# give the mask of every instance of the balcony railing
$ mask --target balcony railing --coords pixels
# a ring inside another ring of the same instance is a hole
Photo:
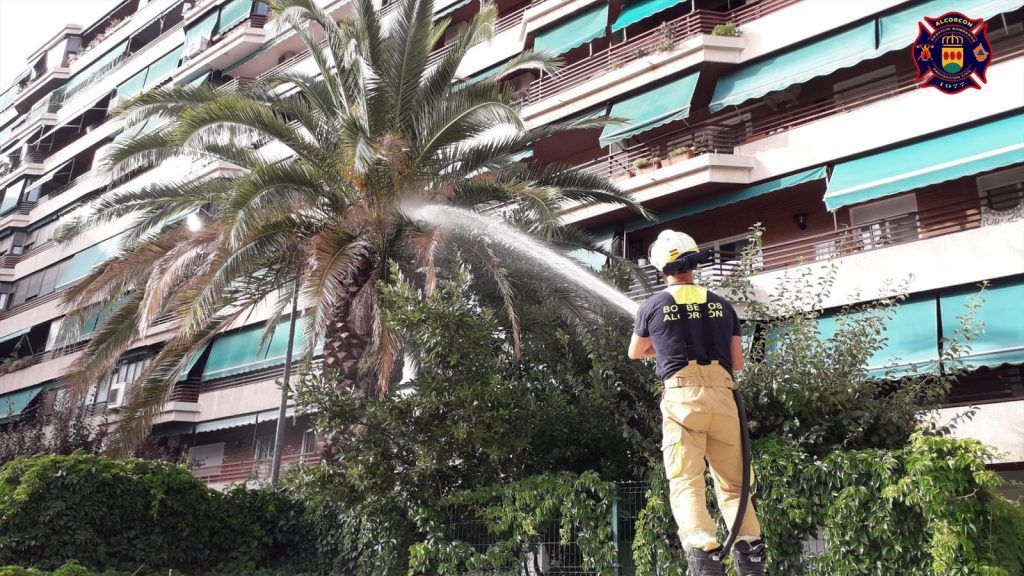
[[[783,242],[763,245],[756,270],[765,272],[862,253],[1006,222],[1024,219],[1023,198],[1016,209],[996,210],[989,197],[952,202],[931,208],[861,223],[829,232],[814,234]],[[704,267],[702,281],[713,283],[739,271],[739,256],[731,253],[718,253],[713,262]],[[629,295],[635,297],[646,293],[637,281],[631,287]],[[656,281],[656,273],[653,268],[645,268],[649,278]]]
[[[601,76],[613,70],[652,54],[672,51],[680,43],[699,34],[710,34],[715,26],[727,22],[727,14],[705,10],[697,10],[674,20],[663,23],[660,27],[650,30],[563,67],[556,75],[539,78],[531,83],[523,104],[532,104]]]
[[[282,364],[268,368],[225,377],[207,381],[202,383],[201,392],[207,392],[280,379],[284,374],[284,362]],[[304,368],[302,362],[295,360],[292,364],[292,375],[293,379]],[[322,358],[315,358],[312,362],[311,370],[318,371],[322,364]]]
[[[621,151],[613,152],[605,156],[578,166],[577,168],[605,176],[618,178],[635,176],[645,171],[655,169],[662,165],[673,163],[691,157],[710,153],[731,154],[739,143],[739,135],[735,127],[708,124],[704,124],[696,128],[689,128],[669,133],[644,143],[633,146]],[[652,161],[661,160],[648,167],[637,167],[637,161]],[[684,153],[681,149],[689,149]]]
[[[195,468],[191,471],[197,478],[208,484],[225,484],[247,482],[262,482],[270,479],[271,458],[262,458],[224,463],[217,466],[206,466]],[[281,460],[281,467],[282,471],[298,466],[315,466],[321,462],[321,453],[308,453],[306,454],[283,454]]]
[[[191,381],[184,381],[182,382],[177,382],[171,390],[167,398],[168,402],[198,403],[201,386],[199,382]]]

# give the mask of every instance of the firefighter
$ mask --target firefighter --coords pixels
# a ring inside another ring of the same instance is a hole
[[[701,251],[688,234],[667,230],[660,234],[650,250],[650,261],[664,275],[665,289],[649,298],[638,311],[628,353],[633,360],[656,359],[657,374],[666,384],[661,402],[664,462],[670,489],[670,503],[692,576],[722,576],[722,545],[716,537],[716,524],[707,510],[705,498],[705,459],[710,466],[719,505],[728,526],[732,526],[741,498],[743,464],[740,423],[732,391],[737,386],[732,375],[743,368],[739,319],[733,307],[723,298],[694,283],[693,269],[711,257],[711,251]],[[734,562],[741,576],[764,575],[765,550],[758,521],[752,503],[748,502],[733,552]]]

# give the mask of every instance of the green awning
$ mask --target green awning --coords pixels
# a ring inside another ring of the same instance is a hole
[[[887,342],[868,361],[868,369],[872,376],[882,377],[889,371],[896,375],[903,375],[912,372],[912,367],[917,366],[917,372],[923,372],[922,368],[930,364],[937,367],[939,334],[935,297],[909,300],[896,307],[891,319],[886,321],[884,336]],[[818,321],[820,334],[824,338],[830,338],[837,333],[837,317],[833,315],[824,315]]]
[[[918,24],[925,16],[935,18],[952,11],[960,12],[971,18],[988,19],[998,14],[1016,10],[1024,6],[1024,0],[930,0],[878,18],[878,55],[894,50],[910,46],[918,36]]]
[[[679,4],[686,0],[632,0],[627,3],[617,19],[612,26],[613,32],[623,29],[633,24]]]
[[[601,270],[607,261],[607,257],[600,253],[582,249],[578,249],[569,253],[569,256],[586,266],[595,270]],[[608,252],[611,248],[613,233],[610,229],[606,229],[594,234],[596,243]]]
[[[61,92],[65,94],[70,93],[81,84],[89,80],[96,74],[104,71],[116,60],[123,56],[128,46],[128,42],[125,41],[115,47],[69,79],[67,83],[61,88]]]
[[[469,4],[470,0],[455,0],[455,1],[447,3],[449,5],[445,6],[446,2],[437,2],[435,9],[434,19],[438,20],[448,16],[452,13],[460,8]]]
[[[964,360],[966,366],[973,368],[996,367],[1006,364],[1020,364],[1024,362],[1024,282],[1018,281],[1013,283],[992,285],[982,293],[983,305],[974,313],[973,322],[984,324],[983,332],[970,343],[970,353]],[[961,323],[956,317],[965,315],[970,296],[979,293],[978,287],[941,296],[940,301],[943,338],[952,338]]]
[[[23,335],[28,333],[32,329],[29,327],[18,331],[8,334],[4,336],[0,337],[0,343],[4,343]]]
[[[185,39],[184,46],[188,47],[195,41],[200,38],[212,38],[218,22],[220,11],[215,8],[205,15],[200,19],[192,22],[185,30]]]
[[[117,102],[122,103],[143,91],[146,86],[146,81],[147,69],[144,69],[139,72],[118,86],[116,92]]]
[[[5,394],[0,395],[0,424],[4,424],[16,419],[41,392],[46,388],[46,383],[34,386]]]
[[[693,73],[643,93],[613,104],[610,116],[625,121],[622,125],[608,125],[603,130],[599,140],[602,147],[631,137],[669,122],[684,118],[688,115],[692,98],[697,82],[699,73]]]
[[[220,21],[217,32],[223,34],[249,18],[252,8],[253,0],[231,0],[223,5],[220,11]]]
[[[147,74],[143,89],[147,89],[162,81],[170,75],[178,66],[181,59],[181,55],[183,47],[180,45],[155,61],[148,67]]]
[[[680,218],[704,212],[780,190],[808,182],[822,179],[826,177],[826,168],[822,166],[784,177],[741,189],[734,192],[717,195],[709,199],[687,204],[675,209],[658,214],[656,221],[637,219],[626,224],[625,231],[630,232],[646,228]]]
[[[736,71],[719,78],[709,109],[714,112],[730,105],[735,105],[819,76],[826,75],[839,69],[852,66],[875,55],[875,22],[867,22],[850,30],[836,34],[830,34],[825,38],[742,67]]]
[[[263,369],[283,364],[287,350],[289,323],[286,319],[275,328],[272,340],[261,348],[260,339],[264,329],[264,324],[253,325],[219,336],[212,342],[209,354],[202,372],[201,380],[206,381]],[[303,354],[305,317],[299,319],[296,325],[296,345],[294,354],[296,358]]]
[[[257,424],[257,413],[250,414],[225,418],[196,424],[193,432],[200,433],[251,425]]]
[[[114,256],[119,250],[120,235],[98,243],[75,254],[72,259],[70,264],[64,271],[57,283],[56,289],[60,290],[87,276],[94,267]]]
[[[1024,113],[988,122],[959,131],[839,164],[834,169],[824,198],[826,206],[830,210],[979,173],[1024,161]]]
[[[544,51],[555,55],[559,55],[588,42],[605,35],[608,18],[608,4],[602,5],[543,30],[537,33],[534,44],[534,51],[540,52]]]

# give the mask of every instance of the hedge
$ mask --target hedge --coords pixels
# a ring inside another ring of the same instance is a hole
[[[71,559],[94,569],[135,571],[143,566],[148,570],[180,570],[194,575],[218,572],[249,574],[260,568],[287,566],[304,561],[302,508],[278,492],[241,489],[220,493],[208,488],[183,467],[164,462],[135,459],[118,460],[82,454],[67,456],[33,456],[17,458],[0,469],[0,563],[54,570]]]

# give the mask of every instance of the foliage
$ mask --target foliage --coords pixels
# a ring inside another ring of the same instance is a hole
[[[70,558],[88,567],[124,570],[172,568],[198,574],[219,570],[224,575],[254,574],[257,568],[274,568],[303,558],[305,535],[302,508],[282,494],[260,491],[233,491],[223,494],[210,490],[184,468],[164,462],[134,459],[115,460],[82,454],[67,456],[34,456],[17,458],[0,469],[0,563],[11,563],[52,570]],[[78,568],[66,567],[54,574],[72,576]]]
[[[562,545],[573,543],[580,548],[583,569],[603,574],[612,572],[616,553],[612,538],[612,528],[608,520],[615,488],[611,482],[603,481],[593,472],[576,475],[562,473],[538,475],[522,481],[454,495],[443,502],[441,508],[423,512],[420,519],[426,538],[410,548],[410,573],[451,575],[466,571],[488,571],[515,566],[539,548],[545,536],[545,529],[557,530],[557,537]],[[483,553],[466,543],[451,540],[451,527],[460,523],[469,523],[480,527],[494,542]],[[541,568],[535,564],[531,568],[539,572]]]
[[[38,414],[38,410],[33,413],[23,414],[22,420],[9,424],[0,438],[0,465],[10,461],[19,456],[38,454],[54,454],[67,455],[75,452],[98,454],[107,435],[105,423],[96,421],[84,410],[71,414],[58,412],[53,415]]]
[[[486,3],[436,64],[429,56],[450,20],[433,21],[433,1],[405,0],[385,26],[371,0],[353,1],[353,16],[339,23],[312,0],[270,1],[273,17],[305,43],[317,68],[314,74],[284,70],[232,89],[198,86],[157,88],[134,97],[121,110],[128,124],[157,121],[157,128],[122,139],[112,147],[109,174],[116,184],[144,169],[220,161],[240,168],[196,181],[195,170],[152,184],[115,186],[95,203],[91,216],[74,228],[75,235],[131,214],[139,224],[120,239],[121,251],[65,293],[70,312],[61,327],[68,334],[80,331],[99,301],[114,301],[74,368],[70,388],[80,396],[161,316],[181,317],[174,334],[141,375],[116,433],[121,451],[144,438],[165,397],[191,359],[217,335],[259,305],[271,306],[267,337],[285,314],[295,290],[306,318],[305,349],[310,356],[323,337],[327,383],[371,396],[386,394],[402,347],[400,336],[383,321],[378,294],[394,270],[429,290],[454,246],[463,246],[468,262],[506,296],[499,304],[515,319],[514,293],[531,283],[566,284],[561,277],[541,269],[512,276],[506,267],[507,248],[498,238],[439,229],[409,209],[428,202],[479,211],[497,204],[516,205],[523,230],[550,243],[601,250],[583,230],[559,222],[559,207],[568,202],[610,202],[644,211],[605,178],[572,168],[537,166],[516,161],[516,155],[544,137],[581,126],[579,122],[526,129],[512,92],[501,88],[497,78],[526,67],[554,72],[553,62],[527,52],[506,63],[499,75],[474,83],[459,82],[456,74],[466,53],[492,35],[497,8]],[[552,295],[579,316],[590,312],[576,291],[563,290]],[[189,230],[179,217],[196,212],[204,223],[200,231]],[[286,153],[271,158],[256,149],[266,143]]]
[[[781,284],[787,288],[777,293],[756,295],[750,280],[760,265],[761,228],[754,227],[749,245],[743,252],[738,273],[725,279],[721,289],[738,307],[745,310],[746,366],[738,379],[747,403],[752,438],[788,438],[818,457],[834,450],[869,448],[896,448],[904,446],[924,412],[936,408],[946,398],[956,376],[962,373],[960,357],[979,328],[973,319],[981,301],[976,301],[961,315],[961,326],[955,338],[944,343],[940,364],[892,366],[879,370],[869,370],[869,360],[886,344],[886,325],[906,298],[898,285],[891,288],[892,297],[859,305],[846,306],[836,314],[836,334],[824,339],[819,332],[819,319],[834,288],[835,268],[827,265],[822,271],[785,272]]]
[[[716,25],[712,30],[712,35],[717,36],[738,37],[742,35],[742,32],[737,24],[729,22],[727,23]]]
[[[1024,509],[996,494],[999,476],[983,467],[990,452],[975,441],[935,437],[916,432],[908,446],[897,450],[865,450],[834,452],[821,459],[807,453],[791,441],[763,440],[755,448],[756,506],[769,549],[770,573],[792,575],[886,576],[891,574],[952,575],[1019,575],[1024,567],[1019,549],[1008,543],[1019,537]],[[641,514],[633,547],[638,576],[661,574],[681,574],[684,563],[675,545],[675,526],[668,509],[661,470],[652,473],[652,483],[645,509]],[[826,551],[817,557],[802,558],[802,542],[816,535],[822,527]]]

